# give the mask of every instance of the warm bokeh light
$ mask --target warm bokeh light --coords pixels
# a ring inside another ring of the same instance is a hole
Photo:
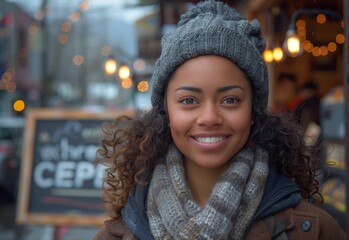
[[[58,37],[58,42],[61,44],[66,44],[68,42],[69,38],[67,34],[62,33],[62,35],[61,33]]]
[[[125,78],[127,79],[123,79],[121,83],[122,87],[126,89],[128,89],[132,87],[132,80],[129,78]]]
[[[78,54],[79,55],[75,55],[73,58],[73,63],[76,65],[82,65],[84,62],[84,57],[82,55]]]
[[[297,55],[300,51],[300,42],[299,38],[295,35],[291,35],[293,36],[289,36],[289,38],[287,40],[287,47],[288,51],[291,55],[292,56],[293,56]]]
[[[306,35],[307,32],[305,28],[300,28],[302,29],[298,29],[297,32],[300,37],[304,37],[305,39]]]
[[[144,80],[145,81],[140,81],[137,86],[138,91],[143,92],[144,92],[148,91],[149,87],[149,83],[148,82]]]
[[[329,51],[331,52],[335,52],[337,49],[337,44],[335,42],[331,42],[327,44],[329,45],[327,46]]]
[[[326,15],[324,14],[318,14],[316,19],[319,24],[324,24],[326,21]]]
[[[339,44],[343,44],[345,42],[345,38],[344,34],[337,34],[336,37],[336,42]]]
[[[20,112],[24,110],[25,108],[25,104],[23,100],[17,99],[19,100],[16,100],[13,104],[13,108],[16,112]]]
[[[309,40],[305,40],[302,44],[303,44],[303,49],[307,52],[309,53],[312,52],[313,45]]]
[[[76,12],[71,13],[70,17],[69,17],[72,22],[76,22],[80,20],[81,16],[81,14],[80,13],[76,11]]]
[[[328,53],[328,48],[325,46],[321,46],[320,49],[320,53],[322,56],[326,56]]]
[[[71,31],[71,29],[72,27],[70,22],[68,21],[64,21],[61,26],[61,30],[62,32],[66,32],[66,33]]]
[[[313,56],[317,57],[320,56],[321,52],[320,53],[320,48],[318,47],[314,47],[312,51]]]
[[[297,29],[305,28],[306,25],[304,20],[300,19],[301,20],[297,20],[296,25]]]
[[[266,49],[263,53],[263,57],[265,61],[265,62],[269,63],[273,61],[273,53],[270,49]]]
[[[134,62],[134,66],[133,64],[135,70],[140,71],[144,70],[146,65],[144,60],[142,59],[138,59]]]
[[[275,47],[273,50],[273,57],[276,62],[278,62],[282,60],[283,60],[284,56],[284,54],[282,48],[278,47]]]
[[[85,0],[81,2],[79,6],[79,9],[82,11],[86,11],[90,8],[89,1],[87,0]]]
[[[119,71],[119,75],[120,79],[126,79],[130,77],[130,68],[128,66],[124,65],[120,67]]]
[[[117,63],[115,59],[111,57],[105,62],[104,67],[105,72],[107,75],[111,75],[115,73],[117,68]]]

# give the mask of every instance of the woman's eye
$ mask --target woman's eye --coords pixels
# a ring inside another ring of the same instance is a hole
[[[239,102],[239,99],[231,97],[224,99],[223,102],[225,104],[235,104]]]
[[[187,105],[188,104],[196,104],[197,102],[192,98],[187,98],[180,101],[180,102]]]

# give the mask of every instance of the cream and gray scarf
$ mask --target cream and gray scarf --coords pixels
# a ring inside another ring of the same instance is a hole
[[[183,164],[183,156],[175,146],[170,146],[165,163],[157,165],[154,171],[149,188],[147,204],[147,214],[149,221],[151,231],[155,239],[210,239],[214,240],[223,239],[243,239],[251,223],[254,214],[261,200],[268,173],[268,154],[258,146],[255,153],[251,150],[247,148],[242,149],[232,160],[232,163],[217,182],[205,207],[201,208],[194,200],[186,182]]]

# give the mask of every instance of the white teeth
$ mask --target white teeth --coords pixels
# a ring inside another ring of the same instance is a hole
[[[225,138],[223,137],[197,137],[195,138],[198,142],[205,143],[213,143],[221,141]]]

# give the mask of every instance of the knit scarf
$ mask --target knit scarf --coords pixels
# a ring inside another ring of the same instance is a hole
[[[149,188],[147,202],[147,214],[152,234],[155,239],[210,239],[214,240],[225,239],[230,239],[234,240],[243,239],[250,225],[255,212],[259,205],[261,200],[268,173],[268,154],[258,146],[255,152],[248,148],[244,148],[237,154],[233,158],[229,167],[222,175],[217,182],[204,208],[201,208],[193,199],[192,195],[185,178],[185,174],[183,162],[183,156],[176,147],[172,145],[169,149],[166,160],[155,167]]]

